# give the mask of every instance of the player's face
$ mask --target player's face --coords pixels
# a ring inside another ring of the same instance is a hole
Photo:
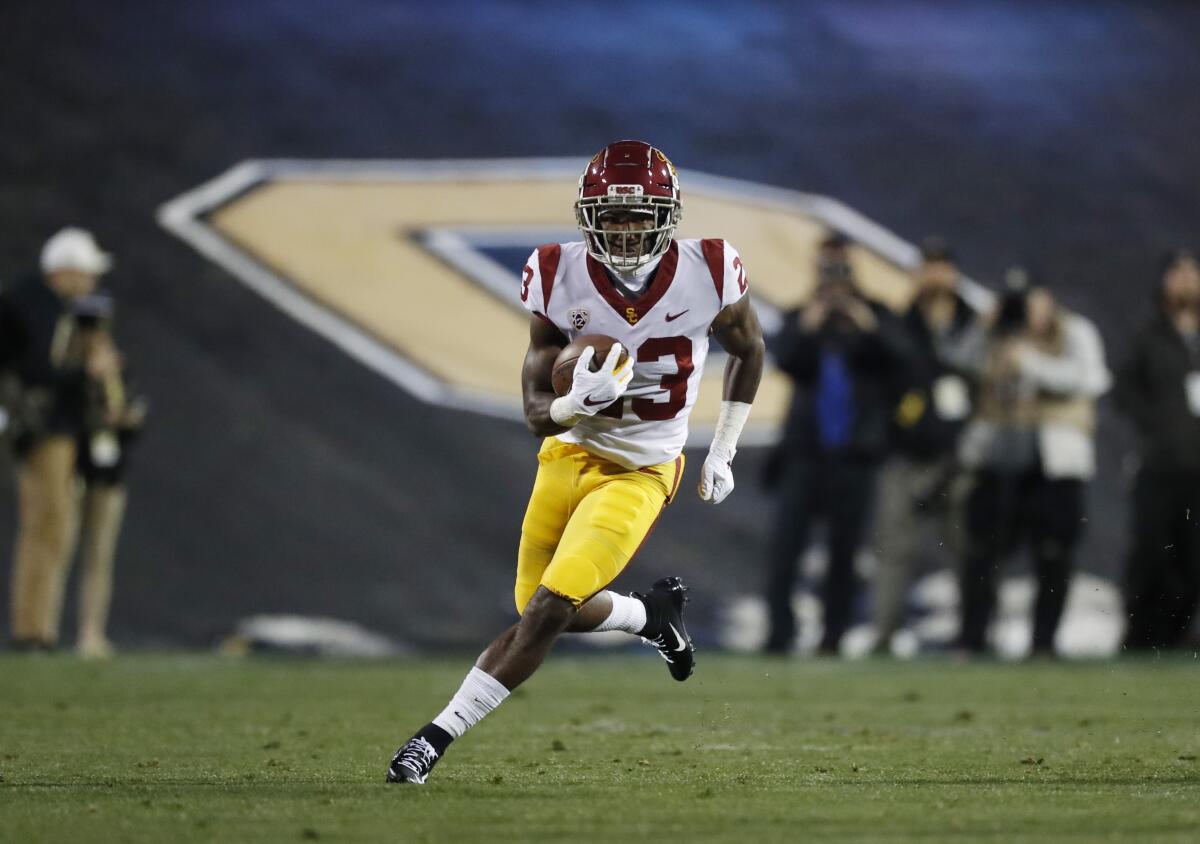
[[[654,228],[653,217],[642,213],[623,211],[613,211],[602,214],[598,222],[600,229],[605,235],[611,254],[619,258],[637,258],[650,244],[642,245],[647,239],[644,234]]]

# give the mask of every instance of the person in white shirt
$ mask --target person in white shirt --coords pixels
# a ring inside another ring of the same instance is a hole
[[[1095,475],[1095,400],[1109,388],[1111,380],[1098,331],[1088,319],[1061,308],[1047,287],[1032,282],[1026,270],[1013,267],[1006,276],[1006,291],[995,309],[979,321],[960,349],[961,364],[974,370],[979,380],[978,402],[960,442],[959,461],[973,477],[966,507],[966,543],[960,582],[962,597],[959,647],[970,654],[984,651],[995,598],[997,569],[1001,558],[1026,541],[1032,554],[1038,583],[1034,614],[1032,651],[1043,656],[1053,654],[1054,640],[1070,580],[1073,554],[1082,530],[1084,484]]]

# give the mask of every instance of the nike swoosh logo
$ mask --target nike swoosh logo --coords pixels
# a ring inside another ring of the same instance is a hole
[[[588,396],[583,399],[584,406],[590,406],[588,407],[601,405],[606,403],[610,403],[603,400],[599,401],[591,401],[590,396]]]
[[[679,646],[673,649],[676,651],[681,651],[685,650],[687,646],[685,641],[676,628],[674,628],[673,624],[669,622],[668,626],[676,638]]]
[[[668,314],[664,317],[666,322],[670,322],[682,316],[690,311],[690,309],[685,309],[685,310],[676,314]]]

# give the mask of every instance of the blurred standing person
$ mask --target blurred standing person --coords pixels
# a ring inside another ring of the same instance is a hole
[[[1129,620],[1125,643],[1128,649],[1172,648],[1184,645],[1200,600],[1200,265],[1193,254],[1181,251],[1171,254],[1163,263],[1156,298],[1158,312],[1137,331],[1130,355],[1117,372],[1115,391],[1116,406],[1132,420],[1139,434],[1141,465],[1133,489],[1132,544],[1126,577],[1126,609]]]
[[[83,485],[81,505],[82,529],[78,598],[77,651],[86,658],[106,658],[114,651],[106,634],[111,598],[117,540],[124,517],[127,496],[125,482],[129,450],[145,419],[146,403],[143,397],[130,397],[123,372],[123,361],[112,336],[114,304],[108,295],[96,294],[80,302],[75,309],[88,375],[83,436],[77,446],[77,470]],[[57,629],[61,596],[54,609]]]
[[[824,631],[819,650],[824,654],[835,654],[849,622],[855,590],[854,560],[869,522],[877,467],[886,450],[898,373],[904,362],[903,342],[894,317],[883,305],[867,299],[858,288],[848,259],[846,239],[834,234],[824,241],[818,255],[816,291],[808,305],[787,315],[775,349],[777,365],[794,379],[794,393],[784,436],[771,464],[778,491],[778,509],[768,546],[767,599],[770,629],[765,651],[785,654],[795,642],[796,626],[791,604],[798,557],[807,546],[812,518],[822,512],[828,525],[829,564],[821,594],[824,610]]]
[[[1015,267],[1006,274],[1006,291],[996,309],[972,329],[961,350],[961,364],[975,367],[979,378],[978,405],[961,439],[960,460],[971,473],[973,485],[966,506],[967,537],[961,576],[962,607],[959,646],[968,653],[983,653],[995,601],[997,571],[1003,558],[1025,540],[1032,552],[1038,584],[1033,623],[1032,652],[1050,656],[1070,581],[1073,552],[1082,531],[1084,483],[1095,475],[1095,400],[1107,390],[1110,382],[1100,336],[1090,320],[1061,308],[1046,287],[1032,284],[1028,272]]]
[[[974,319],[974,312],[958,291],[960,271],[955,254],[944,239],[931,237],[921,243],[921,262],[914,273],[915,291],[913,302],[900,321],[911,353],[894,419],[894,454],[881,473],[876,527],[878,567],[872,587],[872,603],[877,652],[888,652],[891,638],[904,624],[906,603],[924,527],[934,524],[940,529],[943,553],[949,558],[959,547],[955,525],[961,516],[961,495],[956,484],[958,439],[971,409],[971,386],[965,374],[950,363]]]
[[[84,432],[88,372],[104,377],[115,365],[99,356],[85,359],[73,307],[95,291],[99,276],[111,269],[111,257],[100,250],[90,232],[69,227],[56,233],[42,248],[39,273],[21,280],[0,299],[0,369],[12,371],[18,384],[13,440],[17,456],[18,523],[11,580],[11,637],[14,648],[54,648],[58,639],[58,606],[77,528],[77,502],[75,496],[77,445]]]

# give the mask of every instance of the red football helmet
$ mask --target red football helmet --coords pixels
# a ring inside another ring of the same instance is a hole
[[[625,139],[608,145],[593,157],[580,178],[578,196],[575,206],[577,222],[590,255],[615,270],[625,272],[636,270],[667,252],[681,216],[680,190],[675,167],[661,151],[644,142]]]

